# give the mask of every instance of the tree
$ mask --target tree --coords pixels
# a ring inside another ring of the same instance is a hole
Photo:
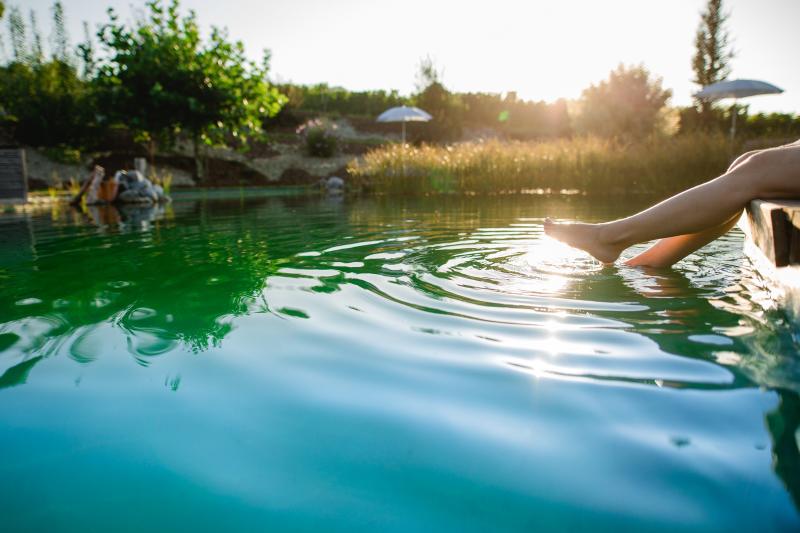
[[[442,84],[443,70],[437,67],[433,59],[429,55],[419,61],[415,84],[418,93],[420,93],[433,84]]]
[[[263,119],[277,113],[286,99],[267,80],[269,54],[265,53],[261,66],[246,60],[242,42],[229,42],[226,31],[214,28],[206,41],[202,40],[194,11],[181,18],[178,0],[173,0],[166,6],[159,0],[147,1],[145,16],[132,26],[121,23],[112,8],[108,10],[110,21],[99,30],[98,37],[106,52],[98,68],[96,83],[101,107],[110,120],[127,125],[143,140],[149,143],[151,159],[157,144],[172,145],[179,134],[186,133],[194,143],[197,175],[202,178],[199,149],[200,144],[218,144],[230,139],[243,142],[249,135],[260,135]]]
[[[730,60],[735,56],[731,48],[729,35],[725,27],[729,15],[723,12],[722,0],[708,0],[706,8],[701,14],[701,19],[695,37],[695,54],[692,59],[692,68],[694,72],[693,82],[703,87],[726,79],[730,72]],[[706,120],[710,119],[711,109],[711,103],[705,100],[700,100],[699,104],[701,119]]]
[[[31,10],[30,13],[30,23],[32,38],[32,43],[30,53],[30,59],[33,63],[40,64],[43,62],[44,56],[41,35],[38,28],[35,11]]]
[[[34,11],[30,15],[30,27],[32,38],[28,39],[28,30],[18,8],[12,6],[9,10],[9,26],[13,51],[13,60],[8,64],[0,67],[0,98],[4,123],[13,129],[15,139],[21,143],[36,146],[82,148],[87,147],[95,137],[95,118],[87,83],[79,78],[73,65],[62,60],[56,53],[51,60],[46,61]],[[66,33],[62,32],[63,37],[60,41],[64,50],[68,49]],[[57,1],[55,9],[60,9],[60,16],[63,20],[63,9]]]
[[[14,126],[14,137],[23,144],[54,147],[60,145],[82,148],[92,141],[94,129],[94,112],[86,82],[80,79],[72,66],[55,60],[41,63],[30,63],[14,62],[0,68],[0,101],[8,118]]]
[[[66,28],[65,17],[63,5],[60,1],[55,1],[52,7],[53,26],[51,36],[51,49],[53,58],[64,63],[72,63],[72,57],[70,52],[69,37]]]
[[[27,44],[25,23],[19,10],[16,6],[10,9],[8,22],[9,26],[9,32],[12,48],[13,58],[15,62],[27,62],[29,59],[29,54]]]
[[[581,110],[576,119],[576,127],[579,132],[595,134],[600,136],[632,139],[653,134],[658,130],[663,118],[663,111],[672,93],[667,89],[662,89],[662,78],[651,78],[650,73],[641,65],[628,67],[621,65],[612,71],[607,79],[584,90],[581,99]]]
[[[433,61],[429,56],[420,61],[417,77],[417,87],[418,93],[414,98],[414,103],[433,117],[431,121],[426,124],[424,132],[421,136],[423,140],[440,141],[449,141],[459,139],[462,133],[463,113],[463,106],[459,98],[446,89],[442,82],[442,71],[437,69]]]
[[[96,68],[96,54],[94,41],[90,34],[88,22],[83,21],[84,41],[78,44],[77,48],[77,52],[82,64],[82,75],[84,79],[89,79],[94,76]]]
[[[0,20],[3,17],[5,8],[4,1],[0,0]],[[0,37],[0,56],[4,57],[5,55],[5,49],[3,45],[2,39]]]

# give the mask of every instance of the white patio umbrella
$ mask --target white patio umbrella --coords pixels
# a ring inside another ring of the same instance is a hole
[[[406,106],[400,106],[391,108],[387,110],[377,117],[378,122],[402,122],[402,141],[405,145],[406,133],[406,122],[426,122],[431,120],[432,116],[426,112],[416,107]]]
[[[785,91],[769,83],[757,80],[741,79],[723,81],[706,86],[700,91],[694,94],[695,97],[709,101],[715,101],[728,98],[734,98],[732,109],[731,141],[734,139],[736,130],[736,118],[737,114],[735,111],[736,100],[747,97],[764,94],[778,94]]]

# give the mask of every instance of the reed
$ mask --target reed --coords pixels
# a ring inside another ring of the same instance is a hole
[[[171,172],[167,171],[156,172],[155,168],[151,168],[148,177],[153,184],[161,186],[164,192],[164,194],[168,196],[170,193],[173,180],[173,175]]]
[[[76,197],[81,189],[81,185],[79,181],[72,175],[69,179],[67,189],[71,197]]]
[[[731,160],[731,148],[725,136],[690,135],[647,139],[632,144],[590,137],[534,142],[501,141],[495,140],[461,143],[444,146],[427,145],[415,146],[393,144],[374,149],[350,165],[349,172],[355,185],[380,193],[405,194],[467,193],[476,194],[495,194],[538,191],[558,191],[569,190],[595,194],[613,194],[633,192],[670,194],[697,184],[723,172]]]

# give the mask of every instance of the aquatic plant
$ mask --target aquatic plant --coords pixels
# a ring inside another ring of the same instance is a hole
[[[673,137],[655,137],[632,143],[589,137],[534,142],[502,141],[495,140],[460,143],[445,146],[425,145],[418,146],[386,145],[373,150],[351,164],[349,170],[353,184],[379,193],[430,194],[449,192],[488,194],[520,192],[573,190],[591,193],[643,192],[650,193],[673,193],[706,180],[725,170],[731,158],[731,147],[724,136],[686,135]]]

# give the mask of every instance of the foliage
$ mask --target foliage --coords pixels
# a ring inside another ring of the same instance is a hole
[[[81,163],[82,159],[82,156],[80,151],[73,148],[70,148],[62,144],[54,147],[49,147],[43,150],[44,154],[51,160],[67,164],[77,165]]]
[[[47,62],[29,64],[16,62],[0,67],[0,101],[7,116],[14,126],[15,136],[19,142],[34,146],[49,146],[68,145],[74,148],[86,147],[92,143],[97,131],[91,96],[87,86],[79,77],[73,66],[55,59]]]
[[[584,90],[582,94],[580,111],[576,119],[575,125],[578,132],[592,134],[606,137],[636,139],[656,133],[663,124],[665,106],[671,95],[671,91],[662,87],[662,78],[651,78],[650,74],[644,66],[631,66],[619,65],[617,69],[613,70],[607,79]]]
[[[379,193],[404,194],[430,194],[449,192],[496,194],[540,190],[578,190],[594,194],[604,194],[631,191],[671,194],[697,184],[723,171],[729,162],[730,148],[726,137],[704,134],[626,143],[606,138],[586,137],[538,142],[501,142],[496,140],[441,146],[402,147],[398,145],[387,145],[367,153],[362,159],[351,164],[349,170],[354,185],[370,188]]]
[[[737,136],[742,139],[763,139],[786,140],[800,138],[800,116],[788,113],[777,113],[748,115],[747,106],[736,106],[732,108],[712,108],[707,117],[702,117],[700,109],[693,107],[680,108],[680,128],[679,133],[692,135],[699,131],[710,131],[727,134],[732,122],[731,112],[737,112]]]
[[[148,179],[155,185],[161,186],[165,195],[169,196],[170,195],[172,183],[174,178],[172,172],[164,171],[157,172],[154,167],[150,167],[148,174]]]
[[[413,99],[413,104],[427,112],[433,117],[421,130],[418,140],[424,141],[443,142],[456,140],[461,137],[463,129],[463,116],[464,106],[459,96],[448,91],[441,81],[442,73],[429,57],[420,61],[417,83],[418,92]]]
[[[418,65],[418,70],[416,74],[416,88],[418,93],[422,92],[429,86],[437,83],[441,85],[444,73],[443,69],[437,66],[432,58],[429,55],[421,59]]]
[[[457,120],[462,126],[478,132],[490,130],[504,137],[515,139],[528,139],[547,138],[570,135],[571,129],[566,103],[563,99],[553,103],[527,101],[519,98],[512,91],[503,95],[492,93],[450,93],[450,98],[460,103],[454,111],[458,113]],[[354,91],[322,84],[310,86],[283,84],[277,88],[288,97],[288,102],[279,115],[268,124],[277,125],[296,125],[302,121],[299,117],[310,114],[319,115],[374,118],[387,109],[395,106],[416,104],[428,111],[427,105],[437,105],[401,96],[395,91]],[[427,132],[423,137],[432,140],[442,136],[437,131]],[[436,123],[428,123],[420,126],[419,130],[436,130]]]
[[[679,119],[679,134],[693,134],[699,131],[712,132],[716,133],[727,132],[730,127],[731,122],[729,114],[726,110],[720,107],[709,107],[707,111],[703,111],[700,107],[689,106],[678,109]]]
[[[0,67],[0,112],[13,129],[16,140],[25,144],[52,147],[59,153],[84,148],[92,144],[98,134],[91,92],[85,81],[80,78],[74,66],[64,22],[63,6],[57,1],[53,7],[52,57],[46,60],[34,13],[31,11],[30,28],[26,25],[17,7],[10,8],[8,21],[13,51],[13,61]]]
[[[730,73],[730,60],[735,56],[730,46],[730,38],[725,26],[729,16],[723,12],[722,0],[708,0],[706,8],[701,14],[701,19],[695,37],[695,53],[692,59],[692,67],[694,74],[693,82],[702,87],[724,80]],[[699,104],[701,120],[705,121],[707,126],[713,122],[711,102],[701,100]]]
[[[463,131],[463,104],[458,96],[451,93],[440,82],[433,82],[414,97],[414,104],[429,113],[433,118],[422,128],[418,140],[424,141],[445,142],[459,139]]]
[[[144,18],[130,26],[121,22],[113,9],[109,9],[109,22],[102,27],[98,36],[106,54],[100,63],[95,81],[101,108],[111,121],[125,124],[147,141],[171,144],[179,133],[185,131],[198,143],[212,144],[223,143],[229,136],[241,142],[261,131],[262,119],[278,112],[286,99],[266,80],[270,57],[266,52],[262,64],[258,65],[246,59],[242,42],[229,42],[225,30],[213,28],[207,41],[202,40],[194,11],[182,17],[179,12],[179,0],[173,0],[166,6],[159,0],[146,2],[147,11]]]
[[[77,52],[82,64],[82,75],[84,79],[90,79],[95,75],[97,63],[96,62],[96,54],[94,41],[89,31],[88,23],[83,21],[84,41],[77,45]]]
[[[747,116],[745,120],[741,122],[738,131],[743,137],[750,138],[773,138],[796,139],[800,137],[800,116],[786,113],[772,113],[768,114],[761,113]]]
[[[467,93],[458,95],[463,105],[463,127],[478,130],[489,128],[508,138],[522,140],[568,136],[571,131],[570,121],[565,100],[559,100],[551,104],[519,99],[514,91],[503,95],[488,93]]]
[[[25,24],[18,7],[14,6],[9,10],[8,24],[9,26],[9,34],[11,43],[13,58],[15,62],[26,63],[30,60],[28,49]]]
[[[314,119],[304,124],[297,129],[297,133],[304,139],[307,152],[309,156],[328,158],[334,155],[338,147],[337,125],[328,123],[319,119]]]
[[[31,10],[30,13],[30,23],[32,39],[29,56],[30,62],[37,63],[41,63],[44,59],[44,55],[41,36],[38,27],[35,11]]]
[[[352,91],[339,87],[331,87],[324,83],[310,86],[287,84],[279,85],[278,89],[287,96],[288,100],[286,108],[294,110],[301,110],[316,113],[323,113],[354,116],[376,116],[387,109],[408,103],[408,99],[399,95],[396,90],[388,91]]]
[[[52,57],[63,63],[71,64],[73,60],[73,56],[70,47],[69,38],[66,27],[65,15],[63,5],[60,1],[55,1],[52,7],[52,12],[53,28],[51,38]]]

